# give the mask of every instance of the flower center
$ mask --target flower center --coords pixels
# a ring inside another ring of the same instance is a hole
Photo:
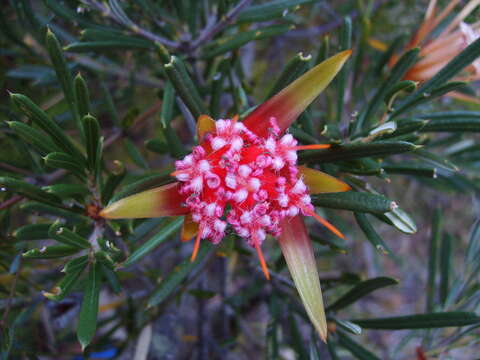
[[[216,120],[216,131],[207,135],[204,142],[193,149],[192,153],[176,163],[175,177],[181,182],[180,193],[185,196],[186,204],[191,212],[193,221],[199,224],[199,236],[214,243],[220,242],[229,223],[240,236],[246,239],[252,247],[260,245],[268,233],[277,236],[281,233],[280,222],[283,218],[296,216],[300,212],[306,215],[312,215],[313,209],[306,185],[299,176],[297,166],[297,142],[291,134],[281,135],[275,119],[271,117],[270,122],[271,127],[269,136],[265,138],[255,135],[241,123],[234,120]]]

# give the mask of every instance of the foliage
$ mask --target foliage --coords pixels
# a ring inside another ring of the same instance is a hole
[[[331,143],[331,149],[304,151],[300,160],[350,183],[353,192],[314,195],[311,200],[325,216],[337,222],[349,238],[369,243],[377,257],[387,256],[408,264],[410,259],[391,250],[397,239],[380,236],[386,226],[404,234],[427,233],[429,228],[417,226],[415,205],[404,201],[402,189],[413,183],[432,190],[436,197],[479,192],[478,146],[473,133],[480,132],[479,106],[440,97],[453,90],[472,95],[473,85],[456,81],[456,77],[480,55],[480,39],[471,44],[430,80],[420,85],[403,77],[418,59],[418,49],[407,50],[393,68],[387,65],[388,56],[399,50],[398,27],[384,38],[392,47],[383,53],[367,45],[373,37],[392,13],[406,15],[410,3],[361,1],[336,4],[312,0],[234,1],[73,0],[10,1],[0,13],[2,81],[0,137],[0,210],[1,232],[0,263],[5,272],[0,277],[2,359],[26,356],[111,352],[117,356],[139,359],[150,350],[151,358],[190,358],[195,354],[204,359],[240,355],[244,348],[274,359],[291,350],[300,358],[337,358],[347,351],[356,359],[413,357],[409,343],[416,340],[418,359],[425,354],[435,356],[452,348],[478,343],[480,291],[477,283],[480,264],[480,224],[474,224],[466,246],[442,225],[443,212],[438,207],[433,217],[430,252],[422,265],[428,273],[423,313],[364,313],[359,305],[375,301],[376,290],[387,292],[405,279],[336,271],[333,278],[325,276],[327,312],[330,333],[328,345],[319,344],[289,278],[283,275],[286,266],[275,244],[266,244],[272,281],[264,281],[253,251],[233,234],[216,247],[204,243],[195,262],[189,262],[190,245],[176,241],[183,219],[104,220],[97,214],[107,204],[131,194],[171,182],[172,160],[182,158],[195,144],[195,119],[204,113],[216,118],[247,115],[256,104],[271,96],[337,50],[354,49],[353,57],[323,97],[307,109],[289,131],[304,144]],[[318,226],[309,227],[319,262],[340,258],[354,245],[331,236]],[[406,330],[396,347],[380,352],[364,335],[380,330]],[[180,324],[172,324],[167,316],[182,311]],[[410,15],[412,33],[422,13]],[[252,315],[263,325],[252,333]],[[461,249],[463,260],[455,258],[455,248]],[[331,12],[346,15],[332,20]],[[316,56],[295,52],[299,48]],[[413,216],[402,209],[415,209]]]

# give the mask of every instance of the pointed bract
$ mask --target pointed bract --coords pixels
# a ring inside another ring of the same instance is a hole
[[[326,193],[337,192],[341,192],[348,191],[352,188],[348,184],[330,175],[317,170],[313,169],[303,166],[298,166],[298,169],[303,177],[303,179],[309,190],[310,194]]]
[[[307,230],[302,218],[299,216],[289,219],[284,219],[281,224],[282,232],[278,239],[284,257],[298,292],[305,307],[308,315],[323,341],[326,341],[327,335],[327,326],[319,278],[318,274],[311,241],[308,236]]]
[[[270,125],[269,118],[275,117],[281,132],[287,129],[316,97],[322,92],[340,70],[351,54],[351,50],[347,50],[339,53],[319,64],[300,77],[274,96],[262,104],[251,113],[244,121],[245,126],[257,135],[267,137]]]
[[[203,141],[204,136],[209,132],[211,132],[215,131],[216,127],[215,126],[215,120],[210,117],[211,116],[205,115],[200,115],[197,120],[196,130],[198,141],[201,144]]]
[[[189,210],[181,204],[185,201],[179,193],[179,183],[171,183],[126,197],[109,205],[100,212],[100,216],[109,219],[142,218],[150,218],[166,216],[185,215]]]

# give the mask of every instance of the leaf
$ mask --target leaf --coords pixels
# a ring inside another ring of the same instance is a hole
[[[90,267],[87,281],[85,287],[84,294],[79,316],[77,327],[77,337],[81,345],[83,350],[89,345],[94,336],[97,325],[97,317],[99,305],[99,298],[102,278],[101,273],[101,264],[98,262],[94,262]]]
[[[430,242],[428,262],[427,296],[426,303],[426,312],[432,312],[434,308],[435,298],[436,279],[438,258],[438,248],[441,237],[442,231],[443,219],[441,211],[437,208],[434,213],[432,221],[432,226]]]
[[[362,192],[348,191],[350,192],[334,193],[328,193],[312,195],[312,203],[316,206],[335,209],[340,209],[361,212],[367,212],[381,214],[387,213],[398,206],[391,200],[381,195]]]
[[[284,17],[288,12],[290,10],[295,10],[300,7],[299,5],[307,4],[312,2],[315,0],[277,0],[268,2],[268,3],[250,6],[244,10],[242,10],[236,19],[236,23],[255,22],[259,22],[272,20],[276,18]]]
[[[354,355],[357,359],[364,360],[381,360],[369,350],[365,348],[361,345],[354,341],[348,336],[344,333],[338,330],[338,343],[345,348]]]
[[[151,49],[154,47],[153,43],[146,42],[134,40],[118,39],[116,40],[109,40],[89,41],[75,42],[68,45],[64,48],[65,51],[70,52],[76,53],[91,52],[101,52],[109,50],[119,50],[142,49]]]
[[[175,291],[183,280],[187,277],[196,265],[197,265],[213,251],[213,245],[209,242],[203,242],[195,261],[191,262],[190,259],[186,259],[178,265],[166,276],[155,290],[148,300],[148,307],[152,307],[161,303]]]
[[[78,112],[72,76],[68,67],[59,42],[51,30],[47,27],[46,40],[46,47],[58,80],[60,84],[73,117],[74,117],[80,130],[82,129]]]
[[[44,296],[50,300],[56,301],[60,301],[64,299],[70,292],[73,288],[77,282],[80,276],[86,268],[88,262],[86,257],[81,257],[74,260],[80,259],[83,261],[77,261],[77,265],[69,270],[64,277],[60,282],[55,288],[53,293],[43,292],[43,296]]]
[[[378,252],[384,254],[388,254],[393,253],[388,246],[383,240],[380,235],[376,232],[373,226],[368,219],[367,215],[359,212],[355,212],[354,215],[357,222],[360,227],[364,233],[368,240],[375,248]]]
[[[415,92],[406,98],[397,108],[395,113],[399,113],[404,109],[409,107],[413,103],[424,96],[425,93],[431,93],[436,89],[437,89],[451,79],[466,67],[472,64],[480,55],[480,38],[477,39],[467,47],[444,67],[432,78],[426,82]]]
[[[391,317],[371,319],[356,319],[351,321],[366,329],[385,330],[421,329],[448,327],[456,327],[480,323],[480,317],[471,312],[444,312],[440,313],[433,313],[409,315],[405,316]]]
[[[20,207],[21,211],[26,211],[34,213],[42,213],[43,215],[47,214],[57,216],[65,219],[69,221],[78,223],[79,222],[88,222],[89,218],[71,210],[58,207],[58,205],[54,205],[54,206],[37,202],[31,202],[23,203]]]
[[[44,157],[45,164],[51,168],[62,169],[68,170],[77,176],[82,179],[85,177],[85,164],[82,162],[80,162],[73,157],[66,153],[60,152],[50,153]]]
[[[52,246],[45,246],[39,249],[32,249],[27,251],[23,253],[23,257],[27,259],[50,259],[64,257],[73,255],[80,251],[79,247],[75,247],[67,245],[54,245]]]
[[[341,121],[344,113],[345,91],[347,84],[350,67],[346,63],[339,72],[336,81],[337,86],[336,113],[336,121],[338,125]],[[341,27],[339,39],[339,50],[349,50],[352,46],[352,20],[350,16],[346,16],[343,20],[343,26]]]
[[[457,132],[480,132],[480,117],[478,118],[458,118],[434,119],[430,119],[422,129],[420,129],[420,132],[446,132],[450,133]]]
[[[268,99],[280,91],[308,70],[309,64],[312,59],[311,55],[304,56],[302,52],[301,52],[296,55],[287,63],[280,76],[276,81],[266,97]]]
[[[17,193],[21,195],[30,199],[35,200],[56,206],[60,206],[60,199],[56,196],[43,190],[36,186],[21,180],[16,179],[9,177],[0,177],[0,188],[3,188],[5,191]]]
[[[395,209],[384,214],[379,217],[380,218],[388,223],[394,226],[399,230],[407,234],[411,234],[416,233],[417,229],[416,225],[412,218],[403,210],[400,208],[395,208]]]
[[[334,318],[335,322],[338,328],[339,328],[350,333],[355,335],[359,335],[362,333],[362,329],[357,325],[349,321],[345,320],[341,320],[337,318]]]
[[[139,261],[150,252],[154,250],[158,246],[165,241],[176,232],[178,231],[183,223],[183,217],[177,217],[166,225],[162,226],[158,233],[154,236],[148,240],[138,248],[128,257],[123,266],[127,267]]]
[[[281,24],[283,25],[274,25],[262,27],[254,30],[246,31],[216,39],[217,40],[212,41],[207,45],[203,47],[202,54],[202,58],[209,59],[237,49],[251,41],[258,40],[271,37],[282,34],[293,28],[289,25]]]
[[[453,257],[452,249],[454,240],[450,234],[446,233],[442,239],[440,250],[440,260],[439,264],[440,268],[440,280],[439,297],[442,304],[445,304],[448,297],[450,284],[450,274],[452,270],[452,255]]]
[[[15,121],[7,122],[13,132],[17,135],[24,141],[32,145],[40,154],[45,155],[52,152],[56,152],[60,151],[59,147],[56,145],[47,137],[40,131],[32,127],[21,122]]]
[[[398,280],[392,278],[386,277],[378,277],[363,281],[359,283],[345,294],[338,299],[331,305],[327,307],[326,311],[337,311],[350,305],[354,303],[358,300],[376,290],[387,286],[394,285],[398,285]]]
[[[195,118],[197,118],[203,114],[207,114],[207,110],[200,95],[196,86],[193,82],[186,69],[185,65],[181,59],[175,56],[171,56],[170,62],[164,65],[164,69],[167,76],[173,85],[176,91]]]
[[[298,157],[303,161],[326,162],[330,162],[351,160],[364,157],[380,157],[412,151],[418,148],[416,145],[408,142],[400,141],[377,141],[370,143],[362,143],[358,142],[341,145],[335,145],[328,149],[324,150],[313,150],[305,151]]]
[[[126,173],[125,167],[123,163],[117,160],[113,162],[116,168],[109,174],[106,181],[104,185],[101,189],[101,199],[103,204],[107,204],[110,200],[115,190],[120,184],[125,177]]]
[[[49,233],[49,237],[55,240],[64,244],[79,248],[80,249],[87,249],[91,246],[88,240],[70,230],[62,225],[57,221],[51,225],[48,232]]]
[[[45,239],[49,238],[48,231],[51,224],[28,224],[18,228],[14,231],[13,236],[17,239],[21,241],[26,240],[38,240]]]
[[[411,163],[402,163],[398,164],[386,164],[381,166],[387,174],[400,174],[411,175],[421,177],[419,176],[430,178],[437,178],[437,168],[429,165],[418,164],[414,163],[410,164]]]
[[[79,117],[82,118],[86,115],[90,113],[90,98],[88,88],[86,82],[79,72],[74,79],[74,85],[76,101],[78,108]]]
[[[95,171],[97,165],[96,163],[99,144],[99,139],[101,135],[101,132],[99,124],[96,118],[88,114],[82,118],[82,122],[84,130],[86,146],[87,154],[87,159],[90,171]]]
[[[59,197],[63,199],[78,196],[84,196],[90,194],[90,190],[86,186],[82,184],[62,184],[58,183],[60,184],[55,184],[42,187],[42,191],[43,190],[54,195]]]
[[[68,154],[79,160],[83,160],[84,158],[80,151],[76,147],[70,139],[60,127],[42,110],[27,97],[23,95],[10,93],[10,96],[13,103],[33,122],[49,135],[56,145]]]
[[[399,60],[391,71],[389,76],[381,85],[376,92],[373,98],[369,102],[365,111],[360,114],[354,126],[356,133],[362,130],[365,124],[371,123],[371,117],[375,115],[375,114],[383,103],[384,99],[392,88],[403,78],[409,68],[414,64],[418,57],[419,49],[415,48],[405,53]]]

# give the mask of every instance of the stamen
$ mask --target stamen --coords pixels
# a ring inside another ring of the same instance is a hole
[[[254,241],[256,250],[258,255],[262,270],[267,280],[270,280],[270,277],[267,265],[266,264],[261,248],[258,240],[254,236]]]
[[[311,145],[303,145],[297,146],[290,148],[293,150],[309,150],[322,149],[326,149],[331,147],[331,144],[315,144]]]
[[[302,207],[302,211],[303,209],[308,215],[313,217],[324,226],[333,233],[339,237],[345,240],[345,236],[334,226],[313,211],[305,207]]]
[[[194,262],[198,253],[200,242],[203,231],[203,227],[201,225],[195,240],[194,249],[193,249],[190,261],[193,262]]]

